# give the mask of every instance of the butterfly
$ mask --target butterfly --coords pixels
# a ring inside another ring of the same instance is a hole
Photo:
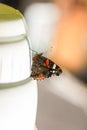
[[[54,75],[58,76],[62,73],[62,69],[52,61],[49,59],[43,56],[43,53],[38,53],[34,55],[32,60],[33,60],[32,64],[31,73],[31,77],[35,80],[41,80],[47,78],[48,78]]]

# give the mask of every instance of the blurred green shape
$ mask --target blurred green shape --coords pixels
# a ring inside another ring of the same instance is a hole
[[[14,20],[23,18],[22,14],[20,13],[21,12],[7,5],[0,3],[0,21],[1,21],[5,20],[3,21],[8,20]]]

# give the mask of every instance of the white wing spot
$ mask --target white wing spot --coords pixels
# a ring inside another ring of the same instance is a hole
[[[54,70],[56,68],[56,64],[54,64],[53,67]]]

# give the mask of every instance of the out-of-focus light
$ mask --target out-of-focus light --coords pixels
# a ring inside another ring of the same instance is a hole
[[[35,3],[37,4],[33,4],[27,7],[27,9],[26,9],[24,14],[27,22],[28,23],[28,27],[29,33],[30,38],[33,50],[40,52],[48,51],[47,50],[48,47],[53,33],[54,27],[59,18],[60,14],[59,10],[58,9],[54,4],[50,3]]]

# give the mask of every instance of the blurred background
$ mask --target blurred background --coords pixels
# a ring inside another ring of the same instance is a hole
[[[36,123],[38,130],[58,130],[56,129],[63,130],[87,130],[87,0],[0,0],[0,2],[7,4],[21,11],[23,14],[26,20],[28,29],[29,36],[31,43],[32,49],[38,52],[42,52],[49,57],[59,64],[63,70],[63,73],[58,77],[54,76],[48,79],[46,79],[42,81],[38,81],[38,99],[37,116]]]

